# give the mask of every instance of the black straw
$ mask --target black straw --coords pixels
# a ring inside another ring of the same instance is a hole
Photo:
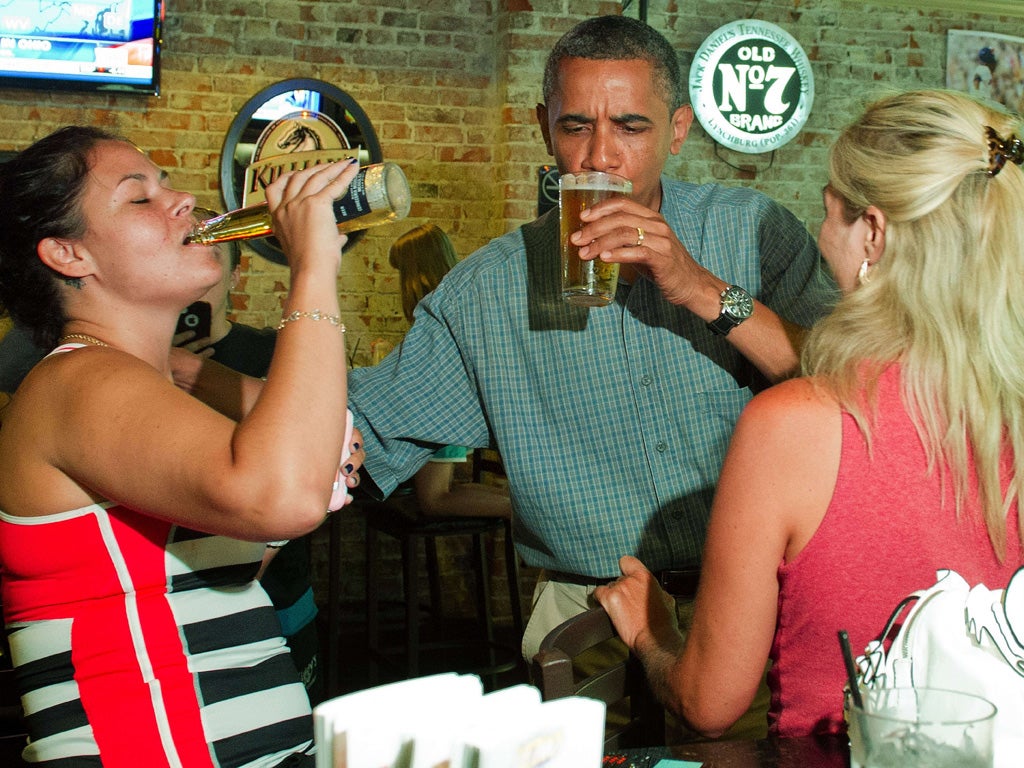
[[[863,703],[857,680],[857,672],[850,645],[848,634],[846,630],[842,629],[838,631],[838,636],[842,651],[846,668],[848,680],[853,701],[857,708],[863,709]]]

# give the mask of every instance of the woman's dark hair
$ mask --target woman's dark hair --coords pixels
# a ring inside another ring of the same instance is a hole
[[[95,127],[68,126],[60,129],[31,145],[0,167],[0,266],[0,306],[20,325],[31,331],[35,343],[46,350],[55,346],[67,319],[58,283],[64,278],[43,263],[37,255],[37,245],[47,237],[74,238],[84,235],[85,223],[81,214],[80,199],[89,171],[89,157],[94,147],[102,141],[124,141],[122,137]]]

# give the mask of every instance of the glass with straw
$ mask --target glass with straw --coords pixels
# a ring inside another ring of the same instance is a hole
[[[851,768],[993,768],[993,730],[996,707],[984,698],[962,692],[924,688],[861,688],[858,684],[856,671],[846,631],[840,630],[839,635],[847,670],[849,693],[846,700],[851,759]]]

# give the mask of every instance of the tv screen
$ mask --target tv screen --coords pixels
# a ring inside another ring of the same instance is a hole
[[[305,111],[318,112],[320,108],[320,92],[313,90],[294,90],[282,93],[272,98],[259,107],[252,115],[252,120],[263,120],[270,122],[293,112]]]
[[[159,63],[164,0],[118,0],[62,2],[44,2],[40,0],[6,0],[0,4],[0,87],[34,88],[44,90],[86,90],[159,94]]]

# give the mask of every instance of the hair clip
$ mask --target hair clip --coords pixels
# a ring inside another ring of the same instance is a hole
[[[1001,170],[1008,159],[1018,165],[1024,164],[1024,142],[1012,133],[1007,140],[1002,139],[993,128],[986,126],[986,131],[989,150],[989,167],[987,172],[990,177],[995,177]]]

